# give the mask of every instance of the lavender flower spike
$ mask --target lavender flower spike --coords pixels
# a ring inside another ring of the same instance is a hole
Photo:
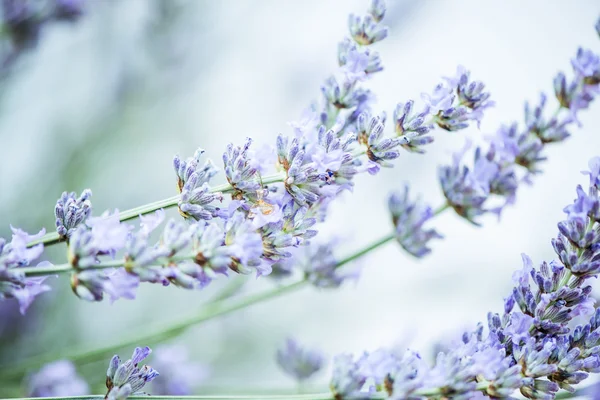
[[[440,239],[444,237],[433,229],[424,229],[423,225],[433,217],[434,213],[430,206],[423,204],[419,198],[412,202],[409,197],[409,189],[406,185],[403,193],[395,193],[390,196],[388,201],[388,205],[395,228],[396,239],[405,250],[414,256],[420,258],[430,253],[431,249],[428,246],[428,242],[433,239]]]
[[[59,235],[64,239],[68,239],[76,228],[90,216],[92,209],[90,200],[89,200],[92,194],[91,190],[85,189],[78,198],[75,192],[67,193],[65,191],[57,201],[55,208],[56,228]]]
[[[201,166],[200,159],[205,150],[197,149],[194,156],[184,161],[177,156],[174,157],[173,163],[178,179],[177,187],[181,194],[181,198],[179,202],[179,209],[182,215],[187,218],[191,217],[197,220],[209,220],[216,216],[219,208],[212,204],[215,200],[222,201],[223,197],[221,193],[214,193],[210,191],[209,180],[218,172],[210,159]]]
[[[0,299],[13,298],[17,300],[19,304],[21,314],[24,314],[36,296],[51,289],[43,283],[47,277],[36,277],[26,278],[19,268],[29,266],[36,259],[41,256],[44,247],[42,243],[29,248],[26,246],[30,241],[41,238],[45,233],[45,230],[41,230],[38,234],[30,235],[20,229],[12,228],[13,234],[11,242],[7,243],[5,239],[0,238]],[[51,264],[46,260],[38,264],[38,266],[46,266]]]
[[[131,358],[123,363],[117,355],[113,356],[109,364],[106,375],[107,400],[124,400],[133,394],[141,393],[140,391],[147,383],[151,381],[160,374],[151,367],[146,365],[139,367],[137,365],[151,353],[151,349],[147,347],[142,348],[136,347]]]
[[[45,365],[28,380],[28,396],[35,397],[52,397],[79,396],[89,394],[89,388],[87,383],[78,375],[72,362],[65,360],[59,360]]]
[[[284,347],[279,349],[276,355],[277,363],[288,375],[301,382],[311,377],[323,367],[324,362],[324,358],[321,352],[319,351],[301,347],[299,343],[294,338],[287,338]]]
[[[151,386],[152,390],[155,395],[166,395],[179,396],[192,394],[193,389],[202,383],[208,376],[210,371],[207,367],[198,363],[189,360],[189,355],[185,347],[178,345],[164,345],[155,349],[153,357],[155,366],[162,371],[160,378],[153,381]]]
[[[529,257],[523,256],[524,267],[513,275],[515,285],[510,296],[505,299],[503,314],[488,313],[488,335],[484,336],[484,327],[480,323],[475,330],[465,333],[460,340],[438,355],[435,364],[431,366],[421,362],[419,357],[398,358],[393,352],[381,351],[355,359],[347,355],[337,356],[331,384],[336,399],[366,398],[374,392],[384,392],[392,399],[419,399],[440,395],[453,399],[494,398],[511,398],[516,391],[528,399],[553,399],[560,389],[573,393],[576,387],[592,373],[600,372],[600,312],[591,296],[592,288],[587,281],[600,275],[600,236],[598,232],[600,199],[600,157],[590,161],[590,183],[587,193],[579,186],[574,204],[564,208],[568,218],[559,224],[559,236],[552,243],[560,261],[544,262],[536,269]],[[590,321],[576,327],[573,320],[578,316]]]

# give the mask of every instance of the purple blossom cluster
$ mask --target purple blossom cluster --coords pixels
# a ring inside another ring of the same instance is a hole
[[[160,395],[166,395],[179,396],[192,394],[193,390],[203,383],[208,377],[210,372],[207,366],[198,363],[191,360],[186,348],[181,345],[163,345],[156,348],[153,354],[153,363],[157,370],[162,371],[158,379],[153,380],[151,386],[153,394]]]
[[[30,235],[19,229],[12,228],[13,234],[10,243],[0,237],[0,299],[6,299],[13,298],[18,301],[21,313],[24,314],[27,309],[37,295],[50,290],[49,286],[45,284],[46,276],[38,277],[27,277],[20,271],[20,267],[31,266],[33,262],[40,257],[43,251],[43,243],[28,248],[28,243],[43,236],[46,230],[41,230],[37,235]],[[36,264],[43,267],[50,264],[46,261]]]
[[[594,52],[580,48],[571,62],[574,74],[570,81],[561,71],[554,80],[555,96],[559,106],[551,116],[547,116],[547,95],[542,93],[538,104],[525,103],[524,127],[520,127],[515,123],[508,126],[501,126],[493,136],[489,138],[487,148],[479,147],[475,148],[472,166],[468,166],[463,159],[470,147],[469,143],[459,152],[454,155],[452,164],[440,168],[439,179],[448,204],[462,217],[475,224],[479,224],[478,219],[484,214],[491,212],[499,215],[505,206],[514,203],[517,190],[521,183],[529,183],[532,176],[540,172],[540,163],[547,159],[543,152],[547,144],[561,142],[570,136],[569,130],[574,124],[578,124],[578,115],[581,110],[585,110],[600,91],[600,57]],[[519,169],[524,169],[525,173],[520,173]]]
[[[589,50],[579,49],[571,63],[575,74],[570,82],[561,71],[555,79],[554,84],[558,108],[550,118],[545,117],[547,96],[542,93],[538,105],[525,104],[524,128],[519,128],[517,123],[500,127],[494,135],[488,138],[487,148],[475,147],[472,166],[464,164],[464,158],[472,146],[468,140],[463,148],[452,156],[453,164],[439,167],[439,179],[446,201],[445,207],[450,207],[459,215],[475,225],[480,225],[480,217],[489,212],[499,216],[505,207],[514,203],[519,186],[523,183],[531,183],[532,176],[541,172],[539,164],[547,158],[542,153],[548,143],[560,143],[570,136],[569,130],[573,124],[578,124],[578,112],[586,109],[600,91],[600,57]],[[429,241],[443,237],[434,229],[427,228],[427,223],[434,215],[432,208],[420,199],[411,200],[406,187],[403,193],[393,193],[389,199],[389,207],[396,233],[396,239],[407,252],[416,257],[422,257],[430,253]],[[479,91],[479,83],[466,84],[468,75],[460,76],[463,70],[459,68],[457,77],[447,81],[457,85],[456,94],[464,107],[475,107],[471,113],[478,122],[482,110],[490,106],[489,99]],[[430,105],[439,103],[425,96]]]
[[[415,352],[409,350],[402,355],[382,349],[356,358],[346,354],[335,357],[331,388],[336,398],[369,398],[369,393],[380,392],[393,399],[424,399],[434,396],[458,399],[495,398],[510,398],[518,390],[523,397],[534,399],[552,399],[560,389],[574,393],[575,387],[592,373],[600,372],[600,309],[595,309],[595,300],[591,295],[590,278],[596,278],[600,272],[600,235],[598,231],[600,220],[600,157],[589,162],[590,185],[587,191],[578,185],[576,201],[564,209],[568,218],[558,224],[559,233],[552,243],[558,259],[535,268],[529,257],[523,254],[523,268],[513,274],[514,288],[505,300],[503,313],[489,313],[486,334],[482,323],[473,331],[466,333],[446,351],[438,354],[435,364],[431,366]],[[575,319],[588,321],[576,326]]]
[[[284,346],[277,351],[276,358],[278,364],[284,372],[299,382],[302,382],[308,379],[316,373],[321,370],[324,364],[324,357],[321,351],[303,347],[293,338],[287,338]]]
[[[72,362],[65,360],[58,360],[45,365],[37,372],[30,377],[27,383],[29,397],[60,397],[85,395],[89,393],[89,386],[82,377],[77,374],[75,367]]]
[[[146,384],[152,381],[159,376],[158,372],[148,365],[139,366],[140,362],[149,356],[152,350],[148,347],[136,347],[131,358],[124,362],[121,361],[118,355],[113,356],[109,364],[106,374],[106,381],[107,393],[105,397],[106,400],[126,400],[130,395],[137,394],[143,394],[142,390]]]
[[[371,111],[374,95],[362,84],[383,69],[378,53],[371,46],[387,37],[387,28],[381,24],[386,11],[383,1],[374,1],[365,16],[349,16],[349,36],[341,42],[338,49],[339,70],[322,85],[322,101],[314,103],[298,121],[291,123],[293,135],[279,135],[272,147],[255,148],[249,137],[242,146],[229,145],[223,155],[223,167],[227,184],[213,187],[211,181],[219,171],[212,161],[203,159],[204,151],[200,148],[187,160],[176,156],[173,161],[179,194],[177,206],[184,221],[169,220],[163,225],[158,242],[151,241],[151,235],[163,222],[165,214],[161,209],[153,215],[142,216],[139,227],[122,222],[117,210],[92,217],[91,192],[65,193],[58,199],[55,210],[58,239],[67,243],[72,290],[80,298],[91,301],[100,301],[108,294],[113,301],[120,298],[134,299],[136,288],[143,282],[173,285],[188,289],[203,288],[218,276],[234,273],[268,275],[276,268],[292,265],[288,262],[297,247],[307,245],[317,233],[316,224],[326,218],[328,206],[340,193],[353,188],[355,176],[360,173],[376,174],[382,167],[390,167],[401,151],[423,152],[422,147],[432,141],[431,131],[435,126],[451,131],[466,128],[471,121],[479,121],[484,110],[492,105],[482,83],[471,79],[468,71],[461,67],[455,77],[447,78],[430,93],[422,96],[426,104],[420,112],[413,112],[414,101],[399,104],[394,113],[394,129],[391,135],[385,135],[386,114],[375,116]],[[338,272],[331,248],[317,247],[319,257],[312,256],[309,264],[302,270],[307,280],[319,287],[337,287],[346,279],[357,274]],[[426,232],[414,241],[421,242],[436,235]],[[415,219],[413,229],[423,224]]]

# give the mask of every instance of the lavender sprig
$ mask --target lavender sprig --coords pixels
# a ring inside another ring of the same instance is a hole
[[[587,280],[597,277],[600,269],[597,259],[600,258],[599,212],[600,158],[590,160],[590,185],[587,193],[579,186],[574,204],[564,208],[568,219],[558,224],[560,234],[552,243],[560,261],[544,262],[537,270],[527,256],[523,256],[524,264],[523,269],[514,274],[515,287],[509,297],[504,300],[504,314],[488,313],[488,333],[486,337],[481,323],[474,332],[466,332],[459,343],[439,354],[433,368],[424,362],[417,353],[409,351],[402,356],[383,350],[355,359],[347,354],[337,357],[331,383],[333,394],[338,399],[362,397],[370,398],[369,392],[378,391],[394,399],[419,399],[434,395],[463,399],[482,394],[495,398],[508,398],[517,390],[528,399],[552,399],[560,389],[570,392],[591,373],[600,372],[600,309],[596,309]],[[589,323],[572,328],[571,321],[576,317],[588,317]],[[368,381],[375,385],[368,389]]]
[[[572,80],[568,81],[565,74],[560,72],[554,80],[555,93],[558,103],[558,109],[549,117],[544,116],[548,97],[542,93],[538,104],[533,106],[526,102],[525,107],[524,129],[515,124],[500,127],[494,136],[490,138],[487,149],[476,147],[472,167],[465,165],[462,159],[469,147],[454,155],[452,165],[441,167],[439,173],[441,186],[448,203],[460,216],[477,225],[480,217],[489,212],[499,215],[505,206],[514,203],[517,190],[521,183],[529,183],[533,175],[540,173],[540,163],[546,160],[543,151],[548,143],[560,143],[570,136],[569,130],[574,124],[578,124],[578,115],[581,110],[587,109],[600,89],[600,57],[591,51],[580,48],[571,62],[574,74]],[[519,173],[519,167],[525,168],[525,174]],[[497,199],[496,204],[489,205]]]
[[[276,352],[276,359],[278,364],[284,372],[299,382],[305,381],[319,371],[323,367],[324,361],[324,356],[320,351],[302,347],[294,338],[289,338],[285,340],[285,345]]]
[[[131,394],[141,393],[140,391],[146,384],[156,378],[160,374],[150,366],[145,365],[138,367],[139,363],[146,358],[151,352],[150,347],[136,347],[131,358],[124,362],[121,361],[118,355],[113,355],[106,373],[106,381],[107,393],[105,397],[106,400],[126,400]]]
[[[301,124],[295,124],[296,137],[277,136],[276,155],[270,162],[278,171],[271,180],[261,179],[270,155],[262,163],[249,138],[242,147],[228,146],[223,158],[227,187],[212,187],[210,181],[218,171],[211,161],[201,161],[204,151],[200,148],[189,159],[173,158],[180,197],[162,202],[165,207],[177,204],[181,214],[190,224],[189,228],[169,221],[158,244],[149,243],[148,232],[122,223],[133,211],[124,215],[115,213],[98,218],[90,217],[89,190],[77,199],[74,194],[63,194],[56,207],[58,240],[68,241],[69,262],[72,272],[71,285],[75,294],[87,300],[100,301],[109,293],[112,300],[135,297],[135,290],[141,282],[171,284],[190,289],[204,287],[218,275],[226,275],[230,272],[269,275],[274,263],[290,257],[294,248],[307,244],[316,234],[315,223],[325,218],[327,207],[343,190],[352,188],[355,174],[367,172],[373,174],[399,156],[401,145],[413,150],[424,140],[410,141],[424,132],[422,117],[408,118],[409,109],[396,123],[397,137],[385,137],[385,116],[371,117],[369,111],[372,94],[360,84],[381,69],[379,55],[364,47],[383,39],[388,31],[380,24],[386,10],[382,2],[374,2],[365,17],[351,17],[350,37],[340,47],[338,77],[329,78],[323,89],[324,99],[318,115],[314,114]],[[434,95],[429,97],[428,115],[444,129],[453,130],[468,126],[464,121],[450,129],[451,115],[457,109],[467,120],[480,118],[482,110],[491,105],[481,83],[469,81],[468,72],[460,68],[458,76],[437,87]],[[309,272],[315,284],[337,287],[346,278],[326,268]],[[31,275],[66,271],[63,265],[36,271],[24,270]],[[232,194],[231,201],[222,205],[226,191]]]

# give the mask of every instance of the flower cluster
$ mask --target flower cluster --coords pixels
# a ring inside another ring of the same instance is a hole
[[[440,396],[458,399],[485,398],[510,398],[517,389],[524,397],[534,399],[552,399],[560,389],[574,392],[574,386],[587,378],[590,373],[600,372],[600,309],[596,309],[588,280],[600,274],[600,236],[598,232],[600,221],[600,157],[590,161],[590,184],[587,192],[578,186],[577,198],[572,205],[565,208],[567,219],[559,223],[559,235],[552,243],[559,260],[541,264],[537,269],[528,256],[523,256],[523,268],[513,275],[515,286],[512,292],[505,300],[503,314],[488,313],[488,332],[485,336],[482,323],[472,332],[466,332],[459,341],[438,355],[434,366],[430,366],[416,353],[411,351],[401,354],[384,350],[364,354],[357,359],[349,355],[342,355],[335,358],[331,387],[337,399],[367,397],[367,393],[379,391],[394,399],[424,399],[430,396]],[[587,324],[573,326],[574,318],[587,318]]]
[[[66,360],[58,360],[45,365],[28,379],[28,395],[31,397],[59,397],[85,395],[89,393],[89,388],[87,382],[77,374],[74,364]]]
[[[395,227],[395,236],[400,245],[409,253],[414,256],[419,258],[428,254],[432,251],[428,246],[429,241],[433,239],[440,239],[444,237],[433,229],[424,229],[423,225],[434,216],[434,212],[431,207],[422,203],[421,198],[411,202],[409,195],[409,189],[406,185],[403,193],[394,193],[389,197],[388,204],[389,209],[392,216],[392,221]]]
[[[43,251],[43,244],[38,244],[32,247],[28,247],[28,243],[41,237],[45,234],[45,230],[41,230],[37,235],[30,235],[19,229],[12,228],[13,234],[11,242],[7,242],[2,238],[0,238],[0,299],[14,298],[18,301],[21,313],[24,314],[27,309],[37,295],[38,295],[51,289],[45,284],[46,276],[36,277],[27,277],[20,271],[20,267],[26,267],[39,258]],[[47,266],[51,264],[45,261],[37,264],[39,266]]]
[[[474,160],[472,166],[467,166],[462,160],[470,145],[454,155],[452,164],[440,168],[439,179],[448,204],[461,216],[474,224],[478,224],[478,218],[489,211],[499,215],[504,206],[514,202],[517,189],[521,182],[530,182],[531,176],[540,172],[540,163],[546,159],[543,153],[546,144],[562,142],[570,135],[569,130],[572,125],[578,123],[578,112],[587,109],[590,103],[600,91],[600,57],[590,50],[579,49],[572,62],[574,77],[569,81],[564,73],[559,73],[554,82],[555,94],[558,104],[556,112],[549,117],[545,117],[546,111],[547,97],[543,92],[537,105],[525,104],[524,127],[519,127],[516,123],[506,126],[501,126],[489,140],[487,148],[477,147],[474,153]],[[520,166],[526,170],[524,174],[519,173]]]
[[[276,354],[276,360],[281,369],[297,381],[301,382],[309,378],[319,371],[323,367],[324,361],[324,357],[321,351],[304,348],[293,338],[288,338],[285,343],[284,347],[280,348]]]
[[[315,225],[326,218],[328,205],[344,190],[352,189],[354,177],[360,173],[374,174],[400,155],[401,148],[422,153],[421,147],[433,140],[427,135],[435,125],[453,131],[466,127],[469,121],[479,120],[484,109],[492,105],[482,83],[470,80],[469,73],[460,67],[456,77],[448,78],[436,87],[433,94],[423,96],[427,104],[421,113],[412,113],[413,101],[398,106],[394,115],[395,132],[389,137],[385,134],[386,113],[376,116],[371,111],[373,95],[362,83],[383,69],[380,57],[370,46],[388,36],[382,22],[386,8],[382,1],[374,1],[365,16],[351,16],[349,22],[350,36],[341,43],[338,50],[339,70],[322,85],[322,101],[313,105],[298,122],[291,123],[295,133],[291,136],[279,135],[271,148],[254,149],[250,138],[241,146],[229,145],[223,155],[223,167],[228,184],[217,187],[211,185],[211,180],[219,171],[211,160],[202,161],[204,150],[198,149],[192,157],[185,159],[176,156],[173,161],[179,194],[177,205],[186,222],[168,220],[157,243],[151,242],[150,235],[162,222],[165,213],[159,211],[153,216],[143,217],[139,228],[122,222],[118,212],[106,212],[98,217],[92,216],[89,189],[79,195],[65,192],[57,202],[55,212],[58,240],[67,242],[73,292],[82,299],[100,301],[108,294],[112,300],[135,297],[135,290],[141,282],[172,284],[188,289],[203,288],[219,275],[234,273],[269,275],[275,264],[284,265],[297,247],[308,244],[317,233]],[[308,280],[319,287],[338,287],[345,279],[355,275],[339,273],[330,250],[322,247],[318,263],[311,262],[303,271]],[[422,242],[436,236],[430,231],[412,238],[399,238],[406,244],[410,241]],[[425,220],[419,215],[406,217],[413,221],[413,228],[420,227]],[[421,213],[410,206],[406,213]],[[411,246],[418,253],[418,243]]]
[[[148,382],[150,382],[160,374],[151,367],[146,365],[139,367],[137,365],[151,353],[151,349],[147,347],[142,348],[136,347],[131,358],[124,362],[121,361],[118,355],[113,356],[109,364],[106,374],[106,381],[107,393],[105,398],[108,400],[126,400],[130,395],[144,392],[140,392]]]
[[[155,349],[153,353],[153,363],[158,370],[162,371],[160,377],[152,382],[152,392],[158,395],[168,395],[179,396],[192,394],[193,389],[197,387],[205,381],[209,375],[209,371],[207,367],[201,364],[191,361],[186,348],[180,345],[164,345]]]

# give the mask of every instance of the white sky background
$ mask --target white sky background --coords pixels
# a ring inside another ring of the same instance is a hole
[[[175,26],[162,35],[150,2],[134,0],[96,5],[90,17],[77,26],[50,28],[39,49],[24,60],[3,94],[0,123],[0,216],[4,222],[32,229],[27,215],[37,215],[46,226],[52,227],[52,205],[62,190],[93,189],[95,209],[126,208],[173,195],[175,184],[171,163],[172,154],[191,155],[199,145],[219,164],[225,144],[252,136],[257,143],[273,142],[277,133],[290,133],[287,123],[298,117],[305,106],[319,96],[319,86],[336,67],[337,42],[346,34],[347,13],[365,11],[368,1],[230,2],[181,1],[187,7]],[[587,159],[600,154],[600,103],[581,115],[582,126],[564,143],[547,147],[549,159],[533,187],[522,187],[515,206],[507,209],[500,223],[489,217],[480,229],[451,214],[443,215],[434,224],[447,238],[434,244],[434,254],[417,262],[392,243],[363,260],[364,272],[360,282],[336,291],[320,292],[309,289],[256,307],[191,331],[185,338],[197,357],[215,365],[212,386],[250,385],[274,387],[293,385],[276,370],[272,354],[288,333],[334,354],[398,344],[428,351],[433,341],[456,334],[484,319],[488,310],[501,310],[503,297],[509,293],[512,271],[521,267],[520,252],[528,253],[536,263],[554,258],[550,242],[565,205],[573,199],[575,185],[586,181],[579,172],[587,167]],[[496,2],[460,1],[388,2],[391,36],[377,47],[387,69],[367,83],[379,97],[378,108],[391,114],[396,102],[419,98],[420,93],[430,91],[442,76],[452,75],[459,63],[471,70],[471,77],[484,81],[498,105],[487,113],[481,128],[455,133],[436,131],[436,141],[424,155],[403,154],[394,169],[357,180],[355,192],[338,201],[323,232],[340,233],[347,239],[339,247],[340,257],[388,232],[390,225],[386,205],[388,193],[405,183],[435,206],[443,201],[435,172],[468,137],[478,141],[504,123],[521,120],[524,99],[536,101],[540,90],[552,93],[552,79],[558,70],[570,71],[569,61],[579,45],[600,51],[600,41],[592,28],[600,12],[598,1],[512,1]],[[135,302],[87,304],[69,295],[60,301],[77,308],[77,328],[86,340],[111,343],[124,328],[191,310],[206,294],[159,287],[144,287]],[[76,187],[63,187],[61,176],[65,168],[78,166],[74,159],[85,163],[85,182]],[[83,152],[73,150],[91,134],[97,137]],[[24,193],[36,207],[26,213],[22,204]],[[65,288],[66,280],[54,285]]]

